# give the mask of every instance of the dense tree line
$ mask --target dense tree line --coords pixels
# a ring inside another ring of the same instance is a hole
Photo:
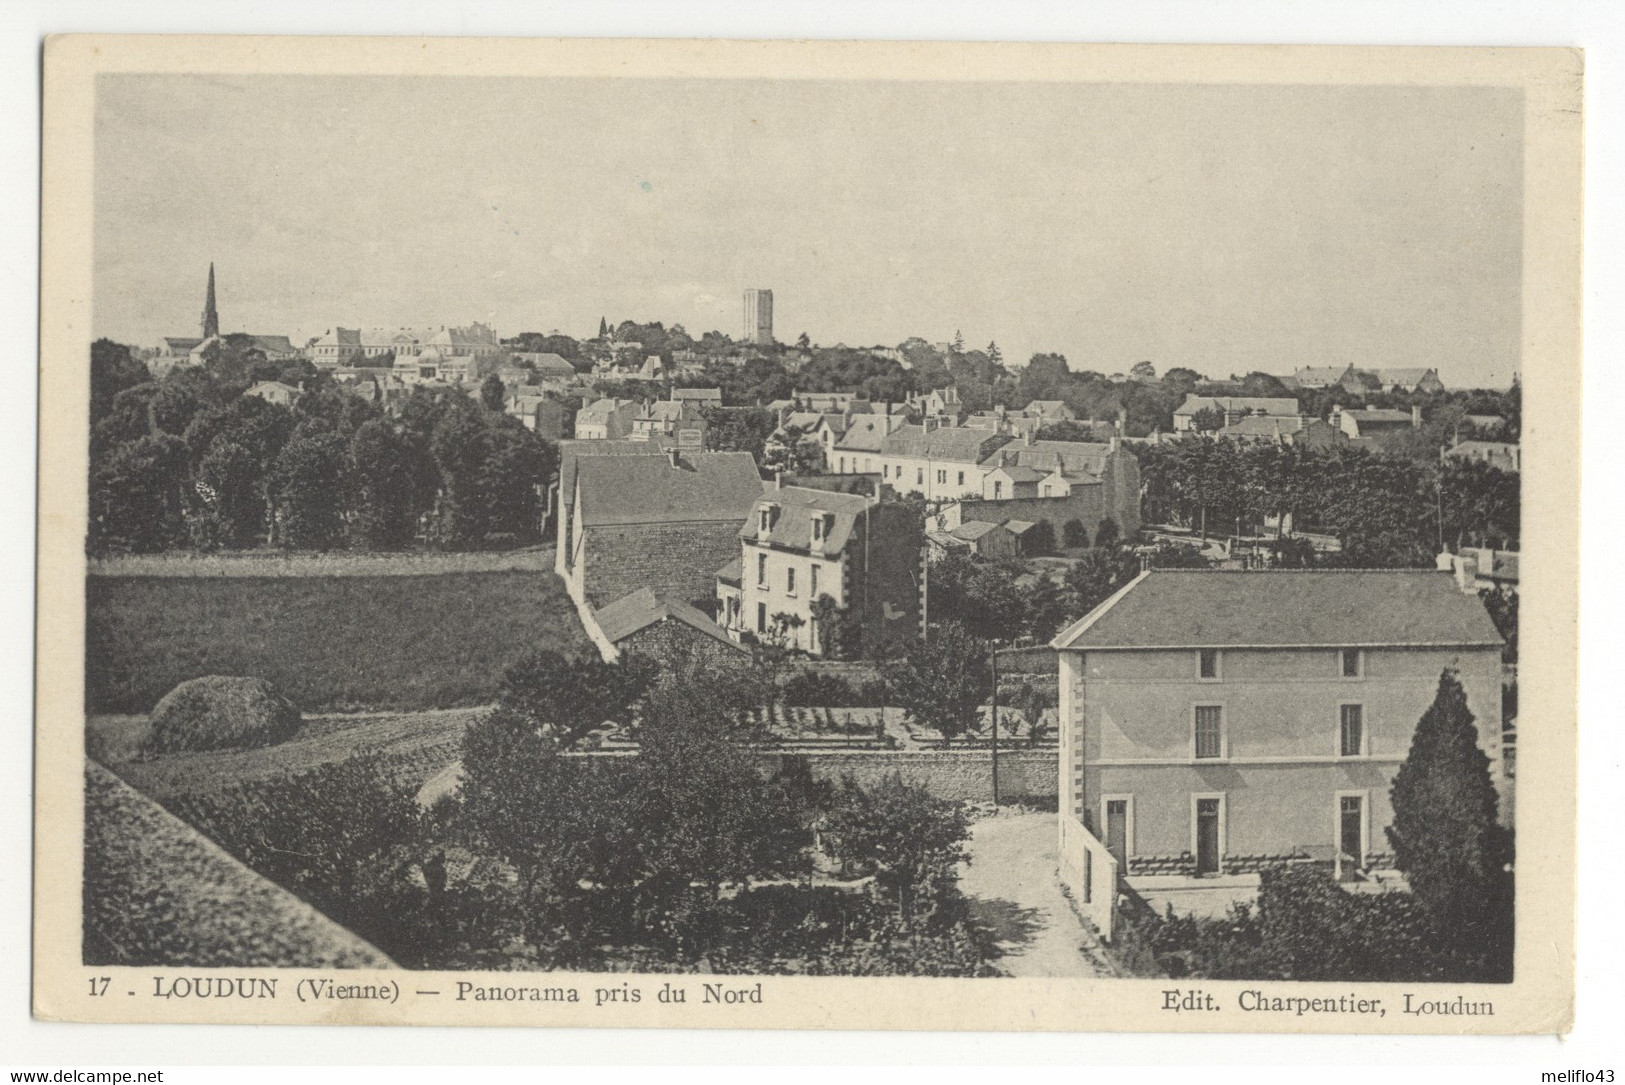
[[[400,549],[422,541],[457,549],[531,541],[539,532],[546,483],[556,468],[556,450],[517,421],[462,394],[414,389],[394,418],[300,366],[286,374],[305,388],[291,408],[242,394],[248,385],[225,363],[178,369],[155,381],[124,347],[101,340],[93,347],[89,549],[94,553],[254,547]]]
[[[1427,566],[1443,545],[1455,549],[1465,545],[1517,549],[1520,525],[1519,476],[1478,461],[1423,461],[1347,448],[1321,449],[1192,437],[1136,449],[1143,489],[1143,515],[1147,522],[1181,524],[1208,536],[1258,532],[1268,517],[1278,526],[1288,514],[1295,530],[1320,531],[1340,537],[1346,563],[1373,566]]]

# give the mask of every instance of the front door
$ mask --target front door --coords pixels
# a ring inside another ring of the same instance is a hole
[[[1357,868],[1364,866],[1363,799],[1359,796],[1341,796],[1339,807],[1339,845],[1341,853]]]
[[[1216,798],[1197,799],[1196,826],[1196,873],[1200,875],[1218,873],[1220,866],[1220,800]]]
[[[1114,799],[1106,801],[1106,846],[1116,860],[1122,873],[1127,874],[1127,800]]]

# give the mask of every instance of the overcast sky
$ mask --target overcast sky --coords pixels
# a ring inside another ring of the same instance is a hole
[[[1300,365],[1437,366],[1448,385],[1504,385],[1517,369],[1520,307],[1521,95],[1502,89],[333,77],[100,76],[97,107],[95,334],[148,346],[164,335],[196,335],[208,262],[216,262],[222,329],[307,338],[334,327],[493,323],[503,336],[530,329],[591,336],[602,316],[740,333],[742,289],[772,287],[778,339],[892,345],[909,336],[997,343],[1013,362],[1040,350],[1064,352],[1073,368],[1118,372],[1143,359],[1220,376],[1257,369],[1285,374]]]

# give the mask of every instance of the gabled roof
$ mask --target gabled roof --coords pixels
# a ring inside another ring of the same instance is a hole
[[[850,423],[840,437],[836,446],[838,450],[849,451],[880,452],[887,437],[885,416],[879,415],[853,415]]]
[[[746,649],[731,640],[717,625],[694,607],[662,595],[656,595],[649,587],[643,587],[594,612],[594,619],[607,640],[614,644],[618,644],[637,632],[667,620],[677,621],[740,652]]]
[[[1057,472],[1074,479],[1098,480],[1103,474],[1112,450],[1108,443],[1037,440],[1030,442],[1013,442],[995,450],[983,463],[983,467],[1017,465],[1035,470],[1047,475]]]
[[[575,375],[575,369],[568,361],[558,354],[550,352],[524,352],[514,355],[515,359],[528,362],[540,376],[562,376],[569,377]]]
[[[879,451],[888,455],[972,464],[980,464],[994,450],[1008,443],[1011,438],[984,430],[958,427],[943,427],[928,431],[918,425],[904,425],[882,440]]]
[[[1154,570],[1142,574],[1053,640],[1052,647],[1063,649],[1278,647],[1342,648],[1414,646],[1499,647],[1502,641],[1478,596],[1463,593],[1449,573],[1430,570]]]
[[[738,586],[742,583],[743,573],[743,561],[742,556],[736,556],[717,571],[715,575],[717,579],[734,586]]]
[[[675,401],[687,400],[721,405],[723,398],[721,388],[673,388],[671,394],[671,399]]]
[[[1035,468],[1017,463],[1007,463],[993,468],[1007,477],[1014,483],[1020,484],[1029,483],[1035,483],[1047,476],[1047,472],[1040,471]]]
[[[637,415],[638,420],[664,422],[679,422],[685,419],[687,405],[683,402],[661,401],[656,401],[651,403]]]
[[[1274,415],[1288,415],[1298,413],[1300,409],[1296,398],[1276,397],[1258,397],[1200,396],[1194,393],[1187,393],[1186,399],[1173,413],[1180,416],[1193,415],[1204,409],[1212,409],[1228,412],[1243,412],[1250,411],[1255,414]]]
[[[769,506],[778,506],[772,518],[767,540],[773,547],[803,551],[811,550],[812,519],[819,514],[827,516],[825,537],[822,544],[822,553],[832,556],[839,553],[851,537],[858,519],[872,504],[865,496],[804,487],[785,486],[761,492],[739,534],[749,542],[760,539],[758,529],[761,510]]]
[[[585,526],[632,524],[729,521],[743,524],[764,490],[754,459],[749,452],[686,452],[678,455],[675,467],[669,455],[590,455],[574,457],[575,481],[581,492],[579,517]]]
[[[1309,384],[1316,383],[1329,385],[1337,383],[1348,371],[1349,367],[1315,367],[1311,366],[1299,368],[1294,375],[1295,379],[1301,384]]]
[[[606,423],[616,411],[635,404],[633,400],[605,398],[584,406],[577,414],[577,425],[597,423],[601,424]]]
[[[265,335],[251,334],[249,337],[257,348],[268,354],[275,353],[295,353],[297,349],[286,335]]]
[[[1344,415],[1351,417],[1362,426],[1404,425],[1409,426],[1414,422],[1410,412],[1390,409],[1352,409],[1343,411]]]

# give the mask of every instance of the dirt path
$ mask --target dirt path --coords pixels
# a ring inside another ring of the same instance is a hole
[[[1057,876],[1057,822],[1055,814],[1027,813],[986,818],[974,825],[970,844],[971,864],[961,872],[961,885],[978,917],[997,932],[998,944],[1004,955],[993,963],[1002,972],[1015,977],[1077,977],[1103,974],[1094,962],[1095,937],[1078,918],[1061,891]]]

